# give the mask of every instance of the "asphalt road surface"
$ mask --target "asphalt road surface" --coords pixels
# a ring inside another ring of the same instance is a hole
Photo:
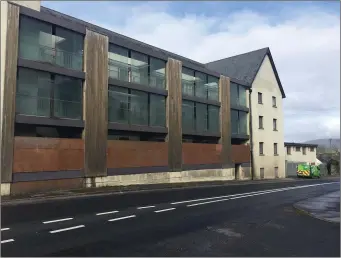
[[[1,256],[156,256],[331,256],[340,257],[340,224],[321,221],[301,213],[293,208],[293,203],[309,198],[340,190],[339,180],[308,180],[287,182],[250,184],[183,189],[136,193],[89,196],[74,199],[1,206]]]

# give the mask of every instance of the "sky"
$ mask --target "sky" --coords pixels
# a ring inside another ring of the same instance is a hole
[[[286,95],[284,101],[284,127],[285,141],[292,141],[299,142],[322,138],[340,138],[340,2],[315,1],[261,2],[200,1],[196,2],[136,1],[92,1],[42,1],[42,5],[111,30],[152,45],[203,63],[212,61],[269,46]]]

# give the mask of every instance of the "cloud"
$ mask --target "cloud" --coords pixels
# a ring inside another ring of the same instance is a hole
[[[207,62],[269,46],[272,54],[287,97],[284,101],[285,127],[285,141],[302,141],[319,138],[330,137],[340,137],[340,14],[322,9],[309,2],[302,8],[285,8],[278,17],[274,13],[248,9],[226,11],[226,15],[215,16],[212,12],[210,14],[196,13],[191,10],[191,14],[179,15],[172,14],[168,8],[171,3],[167,2],[157,3],[139,2],[126,6],[118,2],[106,3],[106,8],[101,8],[100,14],[90,18],[91,22],[147,43],[201,62]],[[75,15],[79,18],[85,19],[83,16]]]

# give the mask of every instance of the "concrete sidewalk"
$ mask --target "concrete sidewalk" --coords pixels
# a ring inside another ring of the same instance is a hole
[[[309,214],[309,215],[318,219],[323,220],[330,222],[340,223],[340,191],[336,191],[319,197],[307,199],[308,200],[301,201],[295,204],[294,207],[299,210]]]

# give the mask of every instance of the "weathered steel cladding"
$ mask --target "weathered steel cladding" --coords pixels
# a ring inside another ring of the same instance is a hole
[[[108,37],[97,33],[87,29],[84,44],[84,69],[86,73],[84,87],[84,120],[85,126],[84,131],[85,153],[85,162],[84,171],[86,177],[90,177],[103,176],[107,175],[106,161],[108,120],[108,43]]]
[[[182,67],[182,63],[177,60],[169,58],[166,67],[166,84],[168,92],[168,95],[166,103],[166,117],[168,132],[167,138],[168,144],[168,165],[171,171],[181,171],[182,165],[182,86],[181,81]]]
[[[12,178],[13,160],[14,138],[15,103],[17,72],[18,46],[19,14],[19,7],[8,2],[7,19],[6,57],[5,61],[4,76],[3,102],[2,117],[2,128],[0,140],[1,148],[0,162],[1,182],[11,182]]]

